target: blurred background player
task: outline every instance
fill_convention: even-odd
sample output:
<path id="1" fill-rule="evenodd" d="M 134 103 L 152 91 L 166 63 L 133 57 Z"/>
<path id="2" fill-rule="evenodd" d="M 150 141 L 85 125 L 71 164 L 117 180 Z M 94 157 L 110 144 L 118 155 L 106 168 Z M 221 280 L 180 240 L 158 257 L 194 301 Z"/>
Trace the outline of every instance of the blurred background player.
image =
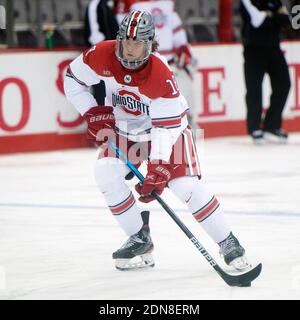
<path id="1" fill-rule="evenodd" d="M 247 124 L 248 132 L 251 136 L 254 143 L 259 144 L 264 143 L 264 138 L 271 141 L 285 143 L 288 137 L 286 133 L 282 129 L 282 114 L 288 95 L 290 88 L 290 79 L 287 62 L 280 47 L 280 34 L 283 27 L 290 26 L 290 19 L 287 9 L 282 4 L 280 0 L 241 0 L 241 15 L 243 20 L 242 37 L 244 49 L 244 73 L 246 86 Z M 263 117 L 262 94 L 262 84 L 266 72 L 269 76 L 272 89 L 272 93 L 270 99 L 270 105 L 265 115 Z"/>
<path id="2" fill-rule="evenodd" d="M 195 127 L 193 121 L 193 112 L 195 108 L 193 86 L 193 74 L 196 69 L 197 62 L 195 58 L 193 58 L 189 45 L 187 35 L 180 17 L 176 11 L 174 1 L 170 0 L 146 0 L 142 1 L 138 0 L 115 0 L 115 10 L 120 24 L 125 14 L 128 14 L 130 11 L 135 10 L 147 11 L 153 16 L 156 32 L 156 37 L 159 43 L 158 52 L 166 58 L 173 71 L 180 89 L 188 102 L 190 107 L 189 114 L 189 120 L 194 129 Z"/>
<path id="3" fill-rule="evenodd" d="M 85 16 L 84 27 L 84 32 L 85 42 L 87 46 L 91 46 L 99 42 L 106 40 L 110 40 L 115 39 L 118 31 L 118 23 L 115 14 L 112 9 L 113 9 L 113 0 L 91 0 L 88 5 Z M 106 93 L 105 84 L 102 80 L 100 83 L 93 86 L 93 94 L 96 100 L 99 105 L 103 105 Z"/>
<path id="4" fill-rule="evenodd" d="M 138 165 L 144 160 L 148 160 L 146 177 L 142 185 L 136 184 L 136 191 L 140 194 L 139 201 L 146 203 L 154 200 L 151 194 L 154 190 L 160 195 L 167 186 L 186 205 L 196 220 L 206 231 L 215 243 L 219 244 L 221 254 L 228 265 L 240 270 L 250 266 L 245 256 L 245 251 L 231 231 L 224 218 L 224 214 L 216 197 L 207 191 L 202 181 L 195 144 L 187 118 L 188 104 L 178 88 L 173 73 L 166 62 L 160 55 L 155 53 L 158 44 L 154 38 L 155 30 L 152 16 L 147 12 L 133 11 L 122 20 L 116 41 L 103 41 L 83 53 L 70 64 L 65 79 L 65 95 L 86 120 L 88 125 L 88 139 L 102 146 L 95 168 L 96 182 L 105 199 L 110 210 L 129 238 L 121 248 L 113 253 L 116 267 L 123 270 L 133 268 L 153 266 L 154 262 L 151 252 L 153 247 L 148 224 L 149 213 L 141 214 L 134 196 L 125 180 L 129 170 L 125 164 L 117 158 L 104 141 L 108 136 L 115 141 L 120 148 L 134 164 Z M 87 88 L 103 79 L 108 87 L 104 106 L 99 106 Z M 132 261 L 136 258 L 140 259 L 136 262 Z"/>
<path id="5" fill-rule="evenodd" d="M 111 40 L 115 39 L 118 31 L 118 23 L 115 14 L 112 9 L 113 7 L 113 0 L 91 0 L 88 5 L 86 12 L 85 19 L 85 40 L 87 46 L 91 46 L 99 42 L 106 40 Z"/>

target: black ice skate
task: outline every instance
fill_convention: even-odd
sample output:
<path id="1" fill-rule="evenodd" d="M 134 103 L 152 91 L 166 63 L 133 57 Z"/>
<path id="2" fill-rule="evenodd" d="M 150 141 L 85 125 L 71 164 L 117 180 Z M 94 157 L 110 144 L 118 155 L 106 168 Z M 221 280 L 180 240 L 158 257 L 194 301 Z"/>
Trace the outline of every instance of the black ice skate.
<path id="1" fill-rule="evenodd" d="M 114 252 L 112 256 L 115 261 L 115 265 L 117 269 L 122 270 L 128 270 L 137 269 L 154 266 L 154 261 L 151 253 L 154 247 L 150 234 L 150 230 L 148 225 L 149 219 L 149 211 L 145 211 L 141 213 L 144 224 L 141 230 L 135 234 L 129 237 L 129 238 L 121 248 Z"/>
<path id="2" fill-rule="evenodd" d="M 284 131 L 281 129 L 277 129 L 275 130 L 265 130 L 265 133 L 264 133 L 266 140 L 267 141 L 272 143 L 283 144 L 287 143 L 288 138 L 288 134 Z"/>
<path id="3" fill-rule="evenodd" d="M 239 242 L 231 232 L 227 238 L 226 239 L 219 243 L 220 249 L 220 255 L 223 256 L 224 260 L 226 264 L 231 266 L 240 271 L 244 270 L 251 267 L 251 265 L 247 258 L 245 256 L 245 249 L 241 246 Z"/>
<path id="4" fill-rule="evenodd" d="M 254 131 L 250 133 L 252 134 L 250 134 L 252 138 L 254 144 L 259 145 L 261 145 L 265 143 L 264 136 L 264 134 L 262 130 L 256 130 Z"/>

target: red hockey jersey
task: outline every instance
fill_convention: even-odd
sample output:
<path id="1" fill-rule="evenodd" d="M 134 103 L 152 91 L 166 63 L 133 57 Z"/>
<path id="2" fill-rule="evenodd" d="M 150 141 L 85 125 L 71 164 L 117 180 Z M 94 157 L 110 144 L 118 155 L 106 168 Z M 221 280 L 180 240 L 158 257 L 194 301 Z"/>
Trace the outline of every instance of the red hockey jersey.
<path id="1" fill-rule="evenodd" d="M 188 106 L 186 101 L 178 89 L 174 75 L 163 57 L 158 54 L 151 54 L 147 63 L 141 68 L 137 70 L 129 70 L 124 68 L 116 57 L 115 50 L 116 41 L 104 41 L 88 49 L 71 63 L 65 81 L 65 92 L 67 97 L 82 115 L 92 107 L 98 105 L 89 91 L 90 86 L 104 80 L 106 89 L 105 105 L 114 107 L 114 112 L 119 133 L 134 141 L 146 141 L 151 139 L 153 145 L 157 144 L 158 148 L 154 147 L 151 153 L 151 158 L 168 160 L 173 145 L 180 134 L 187 127 L 187 115 Z"/>

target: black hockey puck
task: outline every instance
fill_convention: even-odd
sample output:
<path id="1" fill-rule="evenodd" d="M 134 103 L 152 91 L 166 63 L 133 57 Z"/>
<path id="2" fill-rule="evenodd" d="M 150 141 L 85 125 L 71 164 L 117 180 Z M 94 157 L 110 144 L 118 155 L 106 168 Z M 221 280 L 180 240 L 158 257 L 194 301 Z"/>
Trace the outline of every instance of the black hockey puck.
<path id="1" fill-rule="evenodd" d="M 251 287 L 251 282 L 247 282 L 249 283 L 240 284 L 239 287 Z"/>

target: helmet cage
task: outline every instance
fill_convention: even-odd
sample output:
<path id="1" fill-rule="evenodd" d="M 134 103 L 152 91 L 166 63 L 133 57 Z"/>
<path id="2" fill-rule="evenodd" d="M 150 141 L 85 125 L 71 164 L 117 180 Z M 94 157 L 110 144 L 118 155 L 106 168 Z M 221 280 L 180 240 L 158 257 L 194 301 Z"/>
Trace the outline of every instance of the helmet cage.
<path id="1" fill-rule="evenodd" d="M 130 69 L 137 69 L 147 61 L 152 51 L 152 44 L 154 37 L 155 33 L 153 20 L 151 14 L 147 12 L 133 11 L 124 18 L 120 25 L 117 37 L 116 51 L 116 55 L 119 60 L 124 67 Z M 125 59 L 123 52 L 123 45 L 122 40 L 132 39 L 135 41 L 140 41 L 144 42 L 145 46 L 144 54 L 142 58 L 132 61 Z"/>

